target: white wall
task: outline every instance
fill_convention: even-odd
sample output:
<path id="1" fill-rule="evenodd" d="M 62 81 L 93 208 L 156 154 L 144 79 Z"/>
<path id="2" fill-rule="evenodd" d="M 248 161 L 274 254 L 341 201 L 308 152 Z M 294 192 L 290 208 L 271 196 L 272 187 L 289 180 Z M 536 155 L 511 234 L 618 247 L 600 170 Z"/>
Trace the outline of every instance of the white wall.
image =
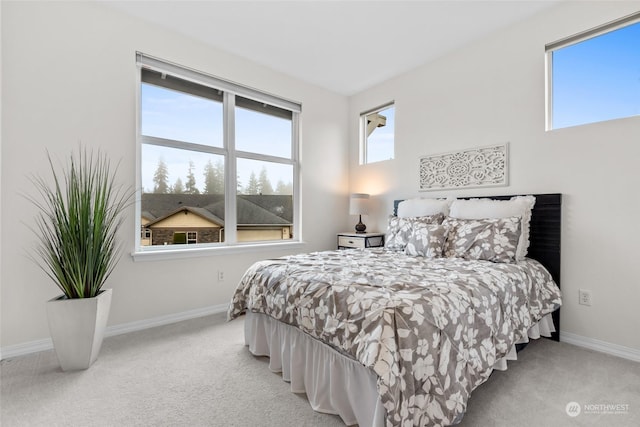
<path id="1" fill-rule="evenodd" d="M 577 127 L 545 132 L 545 81 L 544 48 L 545 44 L 624 16 L 640 9 L 640 2 L 566 2 L 515 26 L 503 30 L 424 66 L 354 96 L 350 100 L 350 191 L 376 194 L 377 215 L 368 219 L 372 229 L 384 230 L 393 199 L 418 196 L 431 197 L 449 194 L 460 196 L 563 192 L 562 271 L 561 279 L 564 299 L 561 315 L 563 332 L 640 350 L 640 309 L 640 265 L 638 258 L 640 203 L 638 192 L 640 185 L 640 116 Z M 418 193 L 418 160 L 420 156 L 510 141 L 510 183 L 509 187 L 422 193 Z M 358 117 L 360 112 L 389 101 L 396 101 L 396 155 L 395 160 L 362 166 L 358 165 Z M 590 307 L 578 305 L 578 288 L 592 290 L 594 304 Z"/>
<path id="2" fill-rule="evenodd" d="M 47 172 L 45 148 L 55 157 L 64 158 L 82 142 L 89 146 L 100 147 L 114 158 L 122 158 L 121 179 L 133 186 L 135 181 L 136 50 L 303 103 L 301 150 L 303 237 L 307 243 L 303 251 L 335 248 L 335 234 L 348 226 L 347 204 L 348 198 L 347 99 L 232 55 L 132 18 L 93 2 L 2 2 L 2 87 L 1 206 L 1 337 L 0 346 L 5 348 L 49 337 L 45 314 L 45 301 L 60 293 L 52 282 L 25 256 L 34 239 L 28 228 L 36 211 L 19 193 L 33 193 L 26 175 Z M 156 262 L 134 262 L 128 254 L 134 247 L 134 211 L 131 207 L 122 235 L 127 251 L 107 284 L 114 292 L 109 325 L 118 325 L 227 303 L 241 275 L 253 261 L 287 254 L 283 251 L 267 251 L 238 255 L 222 255 Z M 219 283 L 215 275 L 218 269 L 225 270 L 225 282 Z"/>

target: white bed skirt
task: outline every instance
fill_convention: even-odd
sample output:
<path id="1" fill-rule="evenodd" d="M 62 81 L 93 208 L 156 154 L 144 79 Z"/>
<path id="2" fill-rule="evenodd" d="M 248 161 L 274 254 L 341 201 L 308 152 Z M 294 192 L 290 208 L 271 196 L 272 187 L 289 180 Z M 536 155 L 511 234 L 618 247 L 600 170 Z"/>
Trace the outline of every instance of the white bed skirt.
<path id="1" fill-rule="evenodd" d="M 385 425 L 385 411 L 378 396 L 376 383 L 377 379 L 375 373 L 354 360 L 323 344 L 296 328 L 278 321 L 264 314 L 247 312 L 245 322 L 245 342 L 251 353 L 257 356 L 266 356 L 270 358 L 269 369 L 274 372 L 281 372 L 283 379 L 291 384 L 291 391 L 295 393 L 305 393 L 313 409 L 319 412 L 339 415 L 346 425 L 357 424 L 361 427 L 377 427 Z M 529 330 L 529 337 L 524 337 L 518 344 L 529 342 L 529 338 L 536 339 L 542 336 L 550 336 L 555 330 L 551 315 L 547 315 Z M 517 360 L 515 345 L 508 354 L 494 365 L 494 369 L 507 370 L 507 360 Z"/>

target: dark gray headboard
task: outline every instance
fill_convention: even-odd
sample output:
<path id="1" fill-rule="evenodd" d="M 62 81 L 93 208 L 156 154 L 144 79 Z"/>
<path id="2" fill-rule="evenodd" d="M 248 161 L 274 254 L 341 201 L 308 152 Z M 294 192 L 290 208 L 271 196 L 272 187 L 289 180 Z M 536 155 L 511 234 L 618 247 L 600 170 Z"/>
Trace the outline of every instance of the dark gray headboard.
<path id="1" fill-rule="evenodd" d="M 530 228 L 530 244 L 527 256 L 538 261 L 547 268 L 557 285 L 560 286 L 561 252 L 561 218 L 562 194 L 557 193 L 549 194 L 534 194 L 536 201 L 532 213 Z M 560 310 L 556 310 L 553 314 L 553 318 L 557 331 L 560 329 Z M 512 196 L 493 196 L 481 197 L 497 200 L 509 200 Z M 396 216 L 398 204 L 403 200 L 394 200 L 394 212 Z M 553 340 L 559 341 L 559 332 L 555 332 L 552 336 Z M 472 197 L 457 197 L 461 199 L 468 199 Z"/>

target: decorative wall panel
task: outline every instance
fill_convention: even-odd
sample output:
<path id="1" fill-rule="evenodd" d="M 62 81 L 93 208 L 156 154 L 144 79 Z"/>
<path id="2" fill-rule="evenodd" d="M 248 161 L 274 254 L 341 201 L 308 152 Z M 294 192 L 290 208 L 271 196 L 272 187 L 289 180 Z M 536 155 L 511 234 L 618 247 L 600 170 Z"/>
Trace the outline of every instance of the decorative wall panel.
<path id="1" fill-rule="evenodd" d="M 424 157 L 420 158 L 420 191 L 429 191 L 447 189 L 493 186 L 508 186 L 508 143 L 487 147 L 482 147 Z"/>

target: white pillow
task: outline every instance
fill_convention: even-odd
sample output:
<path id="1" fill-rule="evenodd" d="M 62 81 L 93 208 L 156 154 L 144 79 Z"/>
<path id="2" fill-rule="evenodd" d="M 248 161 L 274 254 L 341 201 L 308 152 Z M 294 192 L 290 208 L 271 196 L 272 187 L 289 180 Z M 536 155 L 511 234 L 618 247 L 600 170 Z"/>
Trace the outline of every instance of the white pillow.
<path id="1" fill-rule="evenodd" d="M 508 200 L 475 199 L 467 200 L 455 200 L 451 205 L 449 216 L 454 218 L 465 219 L 482 219 L 505 218 L 516 216 L 521 217 L 521 233 L 516 252 L 516 260 L 521 260 L 525 258 L 529 245 L 529 234 L 531 215 L 531 211 L 535 203 L 535 196 L 516 196 Z"/>
<path id="2" fill-rule="evenodd" d="M 413 199 L 408 199 L 403 201 L 398 204 L 397 212 L 397 216 L 403 218 L 428 216 L 440 213 L 448 216 L 449 207 L 454 199 L 441 199 L 415 198 Z"/>

